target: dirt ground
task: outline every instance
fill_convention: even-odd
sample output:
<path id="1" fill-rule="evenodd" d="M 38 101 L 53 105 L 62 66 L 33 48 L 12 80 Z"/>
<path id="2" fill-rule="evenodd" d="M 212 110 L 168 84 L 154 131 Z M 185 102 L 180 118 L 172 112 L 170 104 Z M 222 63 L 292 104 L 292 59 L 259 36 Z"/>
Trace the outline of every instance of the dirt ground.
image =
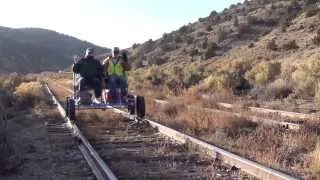
<path id="1" fill-rule="evenodd" d="M 9 115 L 8 123 L 6 128 L 7 134 L 7 140 L 6 145 L 1 145 L 3 152 L 7 152 L 8 156 L 1 161 L 0 175 L 0 179 L 5 180 L 20 180 L 67 179 L 95 179 L 77 147 L 76 143 L 69 137 L 57 133 L 53 134 L 49 129 L 47 125 L 61 123 L 62 119 L 48 118 L 44 119 L 41 117 L 30 111 L 20 111 L 13 114 Z"/>

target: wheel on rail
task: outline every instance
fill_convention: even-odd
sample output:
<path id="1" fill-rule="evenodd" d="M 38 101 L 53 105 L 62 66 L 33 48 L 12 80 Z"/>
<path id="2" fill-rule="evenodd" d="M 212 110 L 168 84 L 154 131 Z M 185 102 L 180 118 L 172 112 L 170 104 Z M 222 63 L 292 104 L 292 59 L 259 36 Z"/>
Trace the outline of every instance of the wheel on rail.
<path id="1" fill-rule="evenodd" d="M 72 120 L 75 120 L 75 100 L 71 98 L 67 98 L 66 107 L 66 118 L 67 116 L 70 120 L 74 121 Z"/>
<path id="2" fill-rule="evenodd" d="M 145 116 L 145 98 L 142 96 L 136 96 L 135 104 L 136 114 L 138 118 L 144 118 Z"/>
<path id="3" fill-rule="evenodd" d="M 128 107 L 128 113 L 129 111 L 130 115 L 134 115 L 136 111 L 135 110 L 135 96 L 131 95 L 128 95 L 128 104 L 127 109 Z"/>
<path id="4" fill-rule="evenodd" d="M 65 116 L 68 117 L 69 115 L 69 103 L 70 97 L 67 97 L 65 103 L 65 108 L 64 106 L 65 112 Z"/>

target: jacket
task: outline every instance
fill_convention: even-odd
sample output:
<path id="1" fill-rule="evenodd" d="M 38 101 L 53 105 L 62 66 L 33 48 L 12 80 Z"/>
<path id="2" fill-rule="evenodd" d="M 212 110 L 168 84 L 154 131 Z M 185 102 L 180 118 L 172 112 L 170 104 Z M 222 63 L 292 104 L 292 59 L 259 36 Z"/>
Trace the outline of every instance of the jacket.
<path id="1" fill-rule="evenodd" d="M 73 72 L 76 73 L 80 74 L 84 79 L 89 79 L 87 80 L 98 78 L 98 79 L 102 79 L 103 75 L 103 67 L 100 62 L 93 57 L 91 56 L 87 56 L 89 57 L 83 58 L 75 64 L 74 64 L 73 68 Z"/>

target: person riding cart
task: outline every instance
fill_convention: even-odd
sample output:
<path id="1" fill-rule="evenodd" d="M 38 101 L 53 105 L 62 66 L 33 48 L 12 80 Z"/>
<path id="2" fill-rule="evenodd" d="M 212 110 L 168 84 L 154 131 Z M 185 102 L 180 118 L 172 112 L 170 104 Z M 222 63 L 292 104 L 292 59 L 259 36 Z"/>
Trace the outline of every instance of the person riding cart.
<path id="1" fill-rule="evenodd" d="M 102 84 L 101 84 L 103 77 L 103 67 L 99 61 L 94 58 L 94 50 L 91 48 L 86 49 L 86 50 L 84 58 L 81 59 L 73 65 L 73 72 L 80 75 L 81 76 L 78 81 L 76 85 L 81 87 L 79 87 L 79 89 L 80 103 L 85 101 L 88 99 L 92 100 L 90 99 L 92 98 L 85 98 L 86 94 L 85 90 L 86 91 L 89 89 L 94 89 L 95 98 L 92 102 L 99 104 L 100 102 L 96 99 L 101 97 L 102 91 Z"/>
<path id="2" fill-rule="evenodd" d="M 108 98 L 111 100 L 115 100 L 115 97 L 118 97 L 118 93 L 121 92 L 121 96 L 119 97 L 125 97 L 127 94 L 128 83 L 127 82 L 126 71 L 129 71 L 131 68 L 130 63 L 129 65 L 127 54 L 124 52 L 120 53 L 120 49 L 118 47 L 114 47 L 112 54 L 112 56 L 104 60 L 103 64 L 105 79 L 105 83 L 110 92 L 109 91 L 110 95 Z"/>
<path id="3" fill-rule="evenodd" d="M 111 109 L 119 109 L 123 110 L 127 108 L 127 112 L 130 114 L 130 118 L 133 118 L 139 121 L 143 120 L 145 113 L 145 101 L 144 97 L 139 95 L 129 94 L 127 88 L 126 71 L 130 69 L 130 67 L 126 53 L 121 54 L 119 48 L 114 48 L 113 52 L 113 56 L 104 61 L 104 66 L 101 65 L 99 61 L 94 58 L 93 48 L 88 48 L 84 58 L 74 64 L 73 69 L 73 80 L 74 90 L 72 94 L 66 98 L 65 107 L 66 113 L 66 117 L 73 121 L 76 121 L 76 112 L 83 110 L 98 109 L 102 110 Z M 95 98 L 93 100 L 90 90 L 94 89 Z M 106 78 L 107 86 L 104 83 L 104 77 Z M 96 99 L 101 97 L 100 102 Z"/>

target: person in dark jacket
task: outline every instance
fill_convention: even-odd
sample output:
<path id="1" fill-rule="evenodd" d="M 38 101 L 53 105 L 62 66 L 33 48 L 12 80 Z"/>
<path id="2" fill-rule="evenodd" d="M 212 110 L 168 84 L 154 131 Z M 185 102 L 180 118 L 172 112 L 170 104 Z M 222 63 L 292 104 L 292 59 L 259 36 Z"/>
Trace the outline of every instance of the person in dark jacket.
<path id="1" fill-rule="evenodd" d="M 81 92 L 90 88 L 94 89 L 95 94 L 95 98 L 101 98 L 102 90 L 103 71 L 103 67 L 99 61 L 94 58 L 94 52 L 92 48 L 88 48 L 86 51 L 84 58 L 80 59 L 77 63 L 74 64 L 73 68 L 73 72 L 76 73 L 80 74 L 81 78 L 79 83 L 80 87 L 80 92 Z M 97 101 L 96 99 L 94 100 Z"/>

